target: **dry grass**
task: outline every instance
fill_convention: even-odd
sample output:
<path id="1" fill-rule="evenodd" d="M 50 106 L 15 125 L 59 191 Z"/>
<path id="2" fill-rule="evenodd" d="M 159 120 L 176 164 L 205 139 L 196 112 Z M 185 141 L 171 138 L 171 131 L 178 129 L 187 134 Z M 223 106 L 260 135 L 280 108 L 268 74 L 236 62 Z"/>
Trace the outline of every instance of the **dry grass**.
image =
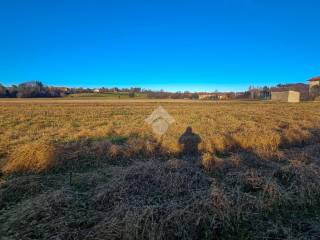
<path id="1" fill-rule="evenodd" d="M 134 135 L 141 139 L 152 138 L 152 130 L 143 120 L 160 104 L 175 118 L 176 122 L 170 126 L 169 130 L 162 140 L 162 146 L 172 153 L 180 151 L 176 141 L 188 126 L 192 126 L 195 132 L 202 137 L 201 149 L 205 152 L 215 152 L 240 148 L 249 150 L 269 152 L 277 150 L 279 146 L 286 147 L 305 143 L 314 138 L 314 131 L 320 128 L 320 120 L 319 103 L 288 104 L 260 103 L 243 103 L 239 102 L 229 103 L 191 102 L 187 103 L 181 102 L 165 102 L 161 103 L 147 102 L 104 102 L 42 101 L 25 101 L 21 102 L 12 102 L 0 103 L 0 146 L 2 159 L 27 144 L 32 144 L 36 141 L 41 141 L 49 144 L 53 141 L 64 142 L 75 142 L 85 138 L 111 138 L 121 136 L 126 137 Z"/>
<path id="2" fill-rule="evenodd" d="M 287 104 L 239 102 L 228 102 L 224 103 L 180 101 L 175 102 L 111 101 L 32 101 L 0 101 L 0 165 L 2 173 L 0 177 L 0 235 L 7 239 L 320 239 L 320 145 L 320 103 Z M 144 120 L 160 103 L 176 120 L 161 139 L 154 135 Z M 202 138 L 199 156 L 182 156 L 177 141 L 188 125 Z"/>
<path id="3" fill-rule="evenodd" d="M 35 172 L 39 172 L 44 171 L 51 168 L 55 165 L 55 161 L 57 153 L 55 148 L 46 142 L 42 141 L 36 141 L 31 143 L 23 145 L 16 150 L 10 153 L 9 158 L 10 160 L 5 163 L 1 171 L 8 173 L 13 172 L 23 172 L 31 170 Z"/>

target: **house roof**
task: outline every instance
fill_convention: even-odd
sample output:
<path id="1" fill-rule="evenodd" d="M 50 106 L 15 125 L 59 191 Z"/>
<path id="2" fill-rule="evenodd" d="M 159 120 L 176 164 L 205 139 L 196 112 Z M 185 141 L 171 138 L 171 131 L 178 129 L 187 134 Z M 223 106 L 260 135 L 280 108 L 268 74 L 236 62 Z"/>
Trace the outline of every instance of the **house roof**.
<path id="1" fill-rule="evenodd" d="M 315 77 L 308 80 L 309 81 L 320 81 L 320 76 L 316 77 Z"/>
<path id="2" fill-rule="evenodd" d="M 276 90 L 277 91 L 271 91 L 271 93 L 288 93 L 288 92 L 301 93 L 299 91 L 289 90 L 284 90 L 280 91 Z"/>

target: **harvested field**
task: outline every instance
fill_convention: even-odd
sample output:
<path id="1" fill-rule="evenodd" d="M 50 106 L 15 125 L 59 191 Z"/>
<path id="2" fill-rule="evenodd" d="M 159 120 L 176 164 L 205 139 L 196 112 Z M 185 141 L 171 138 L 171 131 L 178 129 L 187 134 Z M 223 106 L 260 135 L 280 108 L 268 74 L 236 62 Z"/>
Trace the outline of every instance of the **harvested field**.
<path id="1" fill-rule="evenodd" d="M 306 102 L 297 104 L 262 102 L 153 101 L 141 100 L 131 101 L 96 100 L 0 100 L 0 235 L 5 239 L 300 239 L 320 239 L 320 103 Z M 175 120 L 163 136 L 156 136 L 145 120 L 158 106 L 162 106 Z M 199 154 L 192 156 L 182 154 L 178 140 L 189 125 L 200 137 Z"/>

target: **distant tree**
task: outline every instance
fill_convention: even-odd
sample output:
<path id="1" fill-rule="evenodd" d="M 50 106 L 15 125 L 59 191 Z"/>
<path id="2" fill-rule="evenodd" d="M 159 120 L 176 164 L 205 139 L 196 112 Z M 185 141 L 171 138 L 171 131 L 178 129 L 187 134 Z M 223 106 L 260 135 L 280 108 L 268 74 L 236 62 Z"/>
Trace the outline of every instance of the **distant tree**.
<path id="1" fill-rule="evenodd" d="M 16 85 L 12 85 L 12 86 L 8 88 L 9 93 L 9 97 L 14 98 L 18 97 L 17 96 L 18 91 L 18 87 Z"/>
<path id="2" fill-rule="evenodd" d="M 270 89 L 266 86 L 264 86 L 261 92 L 261 98 L 267 100 L 265 99 L 270 99 L 271 98 L 271 94 Z"/>
<path id="3" fill-rule="evenodd" d="M 42 97 L 45 95 L 44 92 L 44 88 L 43 84 L 39 81 L 31 81 L 29 82 L 25 82 L 18 85 L 17 90 L 17 97 L 26 98 L 38 97 Z"/>
<path id="4" fill-rule="evenodd" d="M 134 91 L 136 93 L 140 93 L 141 92 L 141 88 L 135 87 L 136 88 L 131 88 L 131 91 Z"/>
<path id="5" fill-rule="evenodd" d="M 9 92 L 7 88 L 1 84 L 0 85 L 0 97 L 8 97 L 9 96 Z"/>
<path id="6" fill-rule="evenodd" d="M 191 99 L 199 99 L 199 95 L 197 93 L 193 93 L 191 96 Z"/>

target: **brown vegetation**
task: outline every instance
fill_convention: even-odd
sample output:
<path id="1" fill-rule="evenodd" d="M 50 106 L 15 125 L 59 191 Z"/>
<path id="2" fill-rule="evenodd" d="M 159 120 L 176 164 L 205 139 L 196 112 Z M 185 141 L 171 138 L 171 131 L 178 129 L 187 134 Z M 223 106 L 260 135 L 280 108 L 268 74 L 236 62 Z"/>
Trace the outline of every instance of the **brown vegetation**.
<path id="1" fill-rule="evenodd" d="M 41 102 L 12 102 L 0 103 L 0 163 L 2 174 L 0 182 L 0 235 L 8 239 L 300 239 L 318 239 L 320 235 L 320 149 L 319 142 L 320 116 L 319 103 L 284 104 L 235 102 L 231 103 L 203 103 L 166 102 L 160 103 L 176 120 L 162 138 L 155 137 L 144 120 L 159 104 L 154 102 Z M 193 132 L 201 136 L 200 154 L 193 156 L 182 154 L 178 140 L 188 126 L 192 126 Z"/>

